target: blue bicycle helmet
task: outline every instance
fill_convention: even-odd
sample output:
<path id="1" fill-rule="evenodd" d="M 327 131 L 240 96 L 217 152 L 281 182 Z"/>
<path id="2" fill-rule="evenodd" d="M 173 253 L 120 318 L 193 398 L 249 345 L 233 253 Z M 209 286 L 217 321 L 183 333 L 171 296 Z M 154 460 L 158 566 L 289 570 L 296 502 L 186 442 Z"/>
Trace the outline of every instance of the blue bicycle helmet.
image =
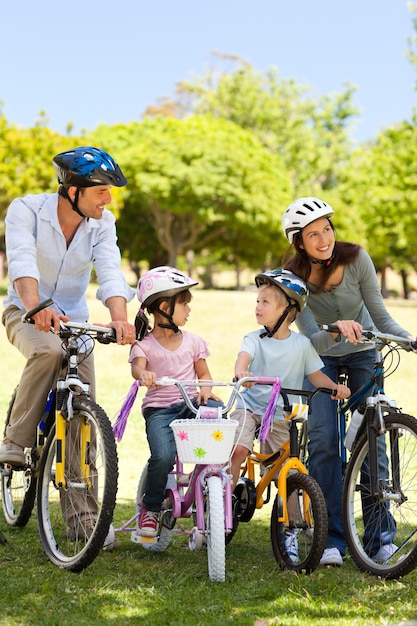
<path id="1" fill-rule="evenodd" d="M 308 289 L 304 281 L 299 276 L 288 270 L 284 269 L 275 269 L 259 274 L 255 276 L 255 282 L 257 287 L 263 284 L 271 284 L 279 288 L 285 293 L 286 297 L 295 300 L 298 311 L 302 312 L 305 306 L 308 294 Z"/>
<path id="2" fill-rule="evenodd" d="M 268 337 L 273 337 L 288 315 L 295 309 L 300 312 L 304 309 L 308 295 L 308 289 L 305 283 L 299 276 L 288 270 L 284 269 L 276 269 L 255 275 L 255 283 L 258 288 L 262 285 L 271 285 L 280 289 L 284 294 L 287 300 L 288 304 L 272 329 L 265 327 L 265 331 L 260 336 L 261 338 Z"/>
<path id="3" fill-rule="evenodd" d="M 102 150 L 91 146 L 83 146 L 74 149 L 59 153 L 53 158 L 52 162 L 60 184 L 67 186 L 86 187 L 101 185 L 110 185 L 118 187 L 122 187 L 128 183 L 120 168 L 109 154 Z"/>

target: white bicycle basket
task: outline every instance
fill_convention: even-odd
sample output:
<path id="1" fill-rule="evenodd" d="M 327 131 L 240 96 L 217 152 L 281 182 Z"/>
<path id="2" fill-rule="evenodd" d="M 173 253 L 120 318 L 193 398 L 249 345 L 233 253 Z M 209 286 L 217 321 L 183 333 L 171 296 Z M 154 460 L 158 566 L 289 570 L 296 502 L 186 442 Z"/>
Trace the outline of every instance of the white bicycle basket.
<path id="1" fill-rule="evenodd" d="M 174 420 L 170 425 L 174 433 L 178 456 L 181 462 L 186 463 L 211 464 L 221 464 L 226 463 L 229 459 L 233 448 L 235 432 L 238 424 L 237 420 L 217 419 L 184 419 L 180 420 Z"/>

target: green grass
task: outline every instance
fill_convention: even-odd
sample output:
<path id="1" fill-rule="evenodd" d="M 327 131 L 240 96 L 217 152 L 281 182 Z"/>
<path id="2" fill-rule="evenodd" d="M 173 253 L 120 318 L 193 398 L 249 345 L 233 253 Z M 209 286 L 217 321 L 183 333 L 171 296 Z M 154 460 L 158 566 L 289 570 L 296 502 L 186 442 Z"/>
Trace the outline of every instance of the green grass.
<path id="1" fill-rule="evenodd" d="M 227 550 L 226 583 L 210 583 L 207 572 L 207 555 L 205 551 L 189 551 L 186 537 L 176 534 L 166 552 L 158 554 L 149 553 L 130 541 L 128 532 L 120 535 L 121 547 L 110 553 L 104 552 L 80 575 L 57 569 L 47 561 L 38 537 L 35 517 L 24 530 L 9 528 L 0 518 L 0 528 L 9 541 L 0 547 L 2 578 L 0 624 L 13 626 L 87 624 L 131 625 L 138 624 L 186 626 L 235 624 L 240 626 L 277 624 L 330 626 L 392 624 L 417 618 L 417 573 L 413 572 L 400 581 L 385 581 L 360 573 L 349 557 L 341 569 L 317 569 L 310 577 L 281 571 L 274 558 L 269 539 L 269 518 L 271 507 L 269 503 L 256 512 L 251 522 L 241 525 Z M 212 355 L 209 362 L 213 378 L 230 380 L 237 351 L 244 332 L 256 328 L 254 316 L 255 294 L 251 292 L 217 291 L 209 292 L 195 291 L 188 328 L 207 338 Z M 119 444 L 120 474 L 115 524 L 119 525 L 134 513 L 134 502 L 138 477 L 147 457 L 147 444 L 140 410 L 141 390 L 128 422 L 123 441 Z M 132 382 L 127 347 L 98 345 L 96 349 L 96 361 L 99 402 L 113 419 Z M 388 381 L 387 390 L 407 412 L 417 415 L 415 389 L 416 355 L 405 355 L 399 370 Z M 0 332 L 0 405 L 4 416 L 12 389 L 17 384 L 24 361 L 15 349 L 9 346 L 2 326 Z M 389 302 L 389 309 L 397 320 L 411 330 L 415 329 L 416 304 Z M 105 310 L 92 298 L 90 302 L 93 322 L 107 322 Z M 132 320 L 138 305 L 133 302 L 129 307 Z"/>

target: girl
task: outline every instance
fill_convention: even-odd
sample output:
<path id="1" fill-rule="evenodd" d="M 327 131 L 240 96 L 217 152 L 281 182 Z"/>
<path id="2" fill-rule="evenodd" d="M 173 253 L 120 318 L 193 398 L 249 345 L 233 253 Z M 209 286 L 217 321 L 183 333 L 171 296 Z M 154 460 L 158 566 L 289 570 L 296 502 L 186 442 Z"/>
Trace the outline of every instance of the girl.
<path id="1" fill-rule="evenodd" d="M 146 425 L 146 432 L 151 455 L 148 464 L 147 480 L 138 523 L 137 533 L 148 538 L 158 535 L 159 515 L 164 497 L 164 493 L 168 475 L 173 468 L 176 452 L 174 435 L 169 423 L 176 419 L 192 418 L 196 417 L 186 406 L 176 386 L 160 386 L 156 384 L 157 379 L 166 376 L 184 380 L 210 380 L 211 376 L 206 361 L 209 354 L 206 342 L 197 335 L 180 329 L 186 324 L 191 310 L 189 304 L 191 297 L 190 287 L 199 284 L 175 268 L 163 266 L 151 269 L 139 280 L 137 293 L 141 306 L 140 315 L 145 309 L 154 316 L 154 328 L 132 346 L 129 359 L 133 378 L 139 380 L 148 388 L 142 404 L 142 409 Z M 221 403 L 220 399 L 212 394 L 211 387 L 202 387 L 199 392 L 194 388 L 187 389 L 196 406 L 202 403 L 217 406 Z"/>

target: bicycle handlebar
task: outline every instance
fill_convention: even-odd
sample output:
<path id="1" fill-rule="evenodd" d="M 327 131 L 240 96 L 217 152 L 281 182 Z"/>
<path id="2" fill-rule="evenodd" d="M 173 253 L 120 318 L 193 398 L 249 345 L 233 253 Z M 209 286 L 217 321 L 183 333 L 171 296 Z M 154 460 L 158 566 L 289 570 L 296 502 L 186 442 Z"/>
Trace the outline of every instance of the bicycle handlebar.
<path id="1" fill-rule="evenodd" d="M 181 381 L 170 377 L 164 377 L 157 379 L 156 384 L 162 386 L 177 385 L 187 407 L 195 414 L 197 414 L 198 409 L 193 405 L 187 392 L 186 387 L 233 387 L 232 392 L 226 405 L 222 407 L 221 412 L 222 416 L 228 413 L 234 403 L 240 388 L 243 384 L 248 382 L 256 384 L 271 385 L 275 384 L 279 379 L 278 377 L 258 376 L 247 376 L 233 382 L 225 382 L 209 380 L 185 380 Z M 321 392 L 336 396 L 337 390 L 323 387 L 319 387 L 312 391 L 296 389 L 289 389 L 280 387 L 280 394 L 284 401 L 284 410 L 288 410 L 290 406 L 288 395 L 297 395 L 307 398 L 308 404 L 315 395 Z"/>
<path id="2" fill-rule="evenodd" d="M 394 342 L 403 348 L 404 350 L 409 351 L 417 352 L 417 341 L 394 335 L 387 333 L 382 333 L 378 331 L 368 330 L 363 330 L 361 334 L 363 343 L 376 341 L 378 340 L 386 344 Z M 336 324 L 322 324 L 318 326 L 322 330 L 332 333 L 342 334 L 337 325 Z"/>
<path id="3" fill-rule="evenodd" d="M 65 322 L 61 320 L 60 325 L 59 336 L 62 338 L 68 338 L 71 336 L 80 336 L 84 334 L 96 339 L 100 343 L 108 343 L 115 342 L 116 340 L 114 329 L 102 326 L 95 325 L 84 322 L 82 323 L 69 321 Z M 53 299 L 49 299 L 42 302 L 35 307 L 27 311 L 22 317 L 22 322 L 27 323 L 34 323 L 33 316 L 40 311 L 54 304 Z"/>

